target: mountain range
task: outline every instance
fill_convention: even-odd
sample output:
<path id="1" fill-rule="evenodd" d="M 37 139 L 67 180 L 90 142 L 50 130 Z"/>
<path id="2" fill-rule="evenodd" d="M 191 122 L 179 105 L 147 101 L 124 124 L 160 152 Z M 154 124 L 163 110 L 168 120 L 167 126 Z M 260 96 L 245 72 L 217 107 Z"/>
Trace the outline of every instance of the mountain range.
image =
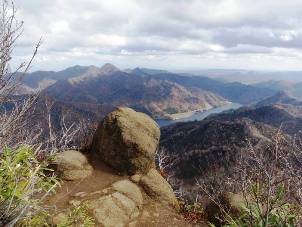
<path id="1" fill-rule="evenodd" d="M 24 81 L 22 90 L 28 93 L 40 90 L 41 96 L 50 97 L 57 103 L 69 105 L 76 105 L 79 109 L 84 106 L 89 108 L 79 112 L 90 112 L 90 108 L 97 109 L 95 106 L 104 106 L 108 109 L 118 106 L 127 106 L 146 113 L 155 118 L 173 118 L 173 114 L 181 113 L 191 111 L 203 111 L 208 109 L 225 105 L 228 102 L 234 102 L 244 104 L 250 104 L 261 100 L 274 94 L 276 90 L 237 83 L 228 83 L 219 81 L 205 77 L 200 77 L 176 74 L 161 70 L 144 69 L 138 68 L 125 70 L 121 70 L 110 64 L 106 64 L 102 67 L 90 66 L 74 66 L 58 72 L 48 71 L 39 71 L 27 74 Z"/>
<path id="2" fill-rule="evenodd" d="M 78 77 L 58 81 L 44 90 L 43 94 L 64 102 L 71 102 L 97 104 L 109 104 L 115 106 L 127 106 L 146 113 L 155 118 L 168 118 L 170 114 L 195 110 L 205 110 L 214 107 L 220 106 L 225 104 L 226 100 L 218 95 L 213 93 L 196 88 L 185 87 L 181 85 L 171 81 L 159 79 L 155 79 L 151 77 L 144 77 L 134 74 L 124 72 L 117 69 L 114 66 L 106 65 L 97 71 L 89 71 Z"/>

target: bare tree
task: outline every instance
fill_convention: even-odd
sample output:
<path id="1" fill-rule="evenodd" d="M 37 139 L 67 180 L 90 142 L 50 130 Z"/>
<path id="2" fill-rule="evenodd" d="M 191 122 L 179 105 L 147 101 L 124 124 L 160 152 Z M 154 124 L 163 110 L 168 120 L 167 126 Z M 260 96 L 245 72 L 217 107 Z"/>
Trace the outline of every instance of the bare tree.
<path id="1" fill-rule="evenodd" d="M 302 188 L 302 151 L 301 134 L 292 138 L 283 134 L 280 129 L 278 132 L 267 145 L 256 149 L 251 144 L 248 150 L 239 156 L 233 172 L 221 182 L 221 187 L 215 187 L 207 182 L 199 179 L 197 182 L 202 194 L 206 196 L 212 203 L 219 207 L 220 215 L 217 219 L 221 219 L 222 224 L 225 219 L 234 226 L 242 226 L 243 222 L 247 226 L 257 226 L 261 222 L 263 226 L 271 226 L 273 221 L 276 225 L 284 226 L 291 226 L 292 223 L 297 224 L 301 219 L 301 215 L 300 211 L 302 204 L 301 192 Z M 232 216 L 231 208 L 223 201 L 221 195 L 228 192 L 237 193 L 242 199 L 245 209 L 245 213 L 241 218 Z"/>
<path id="2" fill-rule="evenodd" d="M 13 1 L 2 0 L 0 8 L 0 52 L 0 104 L 1 110 L 0 125 L 0 151 L 5 146 L 16 142 L 16 134 L 17 130 L 19 138 L 24 126 L 24 115 L 28 112 L 34 101 L 36 96 L 29 96 L 21 101 L 16 101 L 13 96 L 17 89 L 18 89 L 23 78 L 26 74 L 41 44 L 41 40 L 39 40 L 31 57 L 28 62 L 22 62 L 14 69 L 12 69 L 11 64 L 14 49 L 17 41 L 23 31 L 23 21 L 19 21 L 16 17 L 16 9 Z M 7 110 L 7 106 L 11 106 L 11 110 Z M 32 136 L 27 133 L 27 137 Z"/>
<path id="3" fill-rule="evenodd" d="M 42 150 L 49 154 L 54 154 L 60 151 L 68 149 L 77 149 L 81 146 L 81 142 L 86 138 L 79 138 L 80 136 L 82 137 L 85 135 L 87 128 L 89 124 L 85 121 L 75 122 L 70 122 L 72 123 L 67 122 L 68 112 L 62 113 L 60 116 L 59 128 L 56 128 L 53 123 L 52 115 L 52 111 L 54 104 L 54 100 L 46 96 L 45 103 L 45 110 L 46 115 L 45 116 L 47 125 L 44 129 L 44 134 L 45 132 L 44 139 L 42 146 Z"/>
<path id="4" fill-rule="evenodd" d="M 23 31 L 23 21 L 19 21 L 16 17 L 16 9 L 13 1 L 2 0 L 1 6 L 0 17 L 0 29 L 1 33 L 0 42 L 0 49 L 1 53 L 0 58 L 0 90 L 1 100 L 4 100 L 15 91 L 19 84 L 21 80 L 24 76 L 28 70 L 41 44 L 41 40 L 37 43 L 34 51 L 31 57 L 28 62 L 23 62 L 13 70 L 11 68 L 11 63 L 13 51 L 16 45 L 16 41 L 21 35 Z"/>
<path id="5" fill-rule="evenodd" d="M 38 202 L 48 195 L 57 184 L 53 182 L 53 174 L 49 175 L 45 175 L 48 163 L 41 155 L 49 155 L 68 148 L 74 148 L 77 144 L 73 143 L 84 134 L 87 127 L 86 122 L 66 122 L 67 115 L 63 114 L 60 118 L 59 126 L 54 122 L 52 118 L 54 102 L 50 99 L 38 97 L 38 94 L 23 96 L 15 95 L 18 90 L 23 79 L 26 75 L 41 44 L 41 39 L 36 45 L 33 53 L 28 62 L 23 62 L 13 70 L 11 64 L 14 49 L 17 41 L 23 30 L 23 21 L 16 20 L 16 10 L 13 1 L 4 0 L 0 0 L 0 31 L 1 29 L 0 39 L 0 139 L 0 226 L 13 226 L 21 219 L 31 218 L 35 213 L 42 210 L 35 207 L 42 204 Z M 32 156 L 22 156 L 25 160 L 19 164 L 18 152 L 25 152 L 21 149 L 28 149 L 20 145 L 30 145 L 29 154 L 33 152 Z M 46 111 L 43 108 L 43 115 L 46 119 L 41 118 L 35 119 L 37 112 L 34 110 L 45 107 Z M 8 179 L 12 180 L 11 184 L 14 188 L 11 194 L 7 195 L 5 186 L 8 186 Z M 53 186 L 45 191 L 44 196 L 41 191 L 41 187 L 45 182 Z M 14 171 L 23 167 L 22 164 L 26 167 L 24 172 Z M 15 192 L 17 188 L 21 189 L 17 197 Z M 39 200 L 36 199 L 39 192 Z M 11 170 L 1 172 L 6 169 Z M 10 153 L 7 155 L 8 149 Z"/>
<path id="6" fill-rule="evenodd" d="M 15 101 L 8 103 L 13 106 L 8 110 L 4 108 L 0 115 L 0 141 L 1 145 L 0 146 L 0 151 L 6 146 L 17 147 L 23 144 L 27 144 L 29 145 L 38 143 L 40 137 L 42 133 L 42 129 L 38 126 L 32 127 L 28 131 L 28 122 L 26 119 L 28 116 L 29 111 L 31 111 L 32 105 L 34 101 L 34 97 L 26 99 L 19 102 Z"/>

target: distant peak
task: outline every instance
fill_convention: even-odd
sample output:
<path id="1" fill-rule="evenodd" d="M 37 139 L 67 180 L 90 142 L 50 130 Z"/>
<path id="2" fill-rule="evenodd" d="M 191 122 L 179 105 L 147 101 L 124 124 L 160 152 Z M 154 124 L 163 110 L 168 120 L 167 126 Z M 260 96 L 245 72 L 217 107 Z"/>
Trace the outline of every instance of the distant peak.
<path id="1" fill-rule="evenodd" d="M 117 71 L 120 71 L 117 67 L 112 64 L 108 63 L 106 63 L 106 64 L 102 66 L 100 70 L 101 70 L 102 73 L 109 73 Z"/>
<path id="2" fill-rule="evenodd" d="M 298 100 L 297 100 L 288 94 L 287 92 L 283 91 L 278 91 L 277 93 L 272 96 L 265 99 L 261 101 L 256 104 L 256 107 L 261 107 L 270 105 L 281 104 L 302 105 L 301 104 Z"/>
<path id="3" fill-rule="evenodd" d="M 71 71 L 80 70 L 84 70 L 88 68 L 87 66 L 74 65 L 74 66 L 69 67 L 62 70 L 60 71 Z"/>
<path id="4" fill-rule="evenodd" d="M 143 68 L 136 67 L 138 68 L 133 69 L 133 72 L 141 73 L 149 75 L 153 75 L 164 74 L 168 73 L 168 71 L 160 69 Z"/>
<path id="5" fill-rule="evenodd" d="M 75 65 L 71 67 L 69 68 L 80 68 L 84 67 L 79 65 Z"/>
<path id="6" fill-rule="evenodd" d="M 283 90 L 281 90 L 277 92 L 274 96 L 279 97 L 290 97 L 289 93 Z"/>
<path id="7" fill-rule="evenodd" d="M 278 91 L 275 95 L 274 94 L 271 98 L 273 99 L 282 101 L 287 100 L 296 100 L 294 97 L 287 92 L 283 90 Z"/>

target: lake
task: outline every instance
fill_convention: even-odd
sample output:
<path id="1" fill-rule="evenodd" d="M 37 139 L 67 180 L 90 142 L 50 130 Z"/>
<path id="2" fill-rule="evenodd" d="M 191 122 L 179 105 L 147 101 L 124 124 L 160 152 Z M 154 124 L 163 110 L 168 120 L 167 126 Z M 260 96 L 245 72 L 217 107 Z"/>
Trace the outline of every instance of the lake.
<path id="1" fill-rule="evenodd" d="M 219 113 L 225 111 L 233 109 L 237 109 L 243 106 L 237 103 L 229 103 L 229 104 L 216 108 L 211 109 L 206 111 L 201 112 L 197 112 L 192 115 L 192 116 L 175 120 L 171 120 L 161 119 L 156 120 L 156 121 L 160 127 L 166 126 L 172 124 L 179 122 L 185 122 L 198 120 L 198 121 L 202 120 L 211 114 Z"/>

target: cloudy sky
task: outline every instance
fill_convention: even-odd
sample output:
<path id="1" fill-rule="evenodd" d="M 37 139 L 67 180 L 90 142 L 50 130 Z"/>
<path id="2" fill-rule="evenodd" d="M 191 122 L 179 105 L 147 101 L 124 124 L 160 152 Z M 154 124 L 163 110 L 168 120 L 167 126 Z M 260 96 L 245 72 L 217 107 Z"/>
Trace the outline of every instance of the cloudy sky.
<path id="1" fill-rule="evenodd" d="M 19 41 L 14 53 L 16 62 L 26 59 L 33 50 L 34 44 L 42 35 L 43 43 L 32 70 L 42 69 L 56 70 L 76 64 L 85 65 L 100 65 L 110 62 L 122 68 L 135 67 L 137 66 L 170 69 L 232 68 L 274 70 L 302 70 L 302 0 L 152 0 L 16 0 L 16 5 L 18 9 L 18 17 L 25 22 L 23 36 Z"/>

